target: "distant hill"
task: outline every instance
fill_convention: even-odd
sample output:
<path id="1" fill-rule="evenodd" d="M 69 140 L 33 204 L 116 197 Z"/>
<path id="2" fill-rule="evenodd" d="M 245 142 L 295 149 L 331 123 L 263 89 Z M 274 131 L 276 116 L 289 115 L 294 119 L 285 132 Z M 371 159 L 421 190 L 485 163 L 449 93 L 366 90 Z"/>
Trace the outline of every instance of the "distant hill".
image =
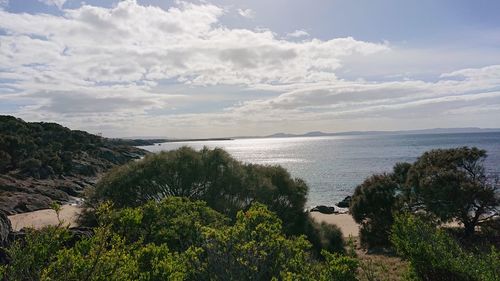
<path id="1" fill-rule="evenodd" d="M 357 135 L 390 135 L 413 134 L 436 134 L 459 133 L 479 133 L 496 132 L 500 132 L 500 128 L 487 128 L 466 127 L 462 128 L 440 128 L 428 129 L 412 130 L 390 131 L 351 131 L 331 133 L 327 133 L 319 131 L 314 131 L 302 134 L 276 133 L 271 135 L 263 136 L 249 136 L 233 137 L 237 139 L 242 138 L 278 138 L 301 137 L 309 137 L 332 136 Z"/>

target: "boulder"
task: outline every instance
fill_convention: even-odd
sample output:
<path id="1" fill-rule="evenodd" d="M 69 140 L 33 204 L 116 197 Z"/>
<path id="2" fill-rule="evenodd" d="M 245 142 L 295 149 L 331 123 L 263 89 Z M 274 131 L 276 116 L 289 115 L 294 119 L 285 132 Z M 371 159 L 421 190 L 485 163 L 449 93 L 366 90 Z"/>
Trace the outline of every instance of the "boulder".
<path id="1" fill-rule="evenodd" d="M 336 206 L 338 206 L 340 208 L 349 208 L 351 200 L 351 196 L 346 196 L 343 200 L 337 203 Z"/>
<path id="2" fill-rule="evenodd" d="M 338 213 L 335 208 L 336 207 L 330 206 L 319 205 L 311 209 L 310 212 L 319 212 L 325 214 L 331 214 Z"/>

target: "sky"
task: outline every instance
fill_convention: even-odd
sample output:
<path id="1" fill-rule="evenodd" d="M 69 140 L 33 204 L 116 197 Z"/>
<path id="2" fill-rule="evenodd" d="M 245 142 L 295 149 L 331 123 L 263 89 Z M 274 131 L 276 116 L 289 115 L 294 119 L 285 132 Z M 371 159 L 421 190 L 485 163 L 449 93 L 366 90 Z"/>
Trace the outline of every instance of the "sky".
<path id="1" fill-rule="evenodd" d="M 112 137 L 151 136 L 193 138 L 265 135 L 281 132 L 302 133 L 310 131 L 397 130 L 457 127 L 499 128 L 500 122 L 500 1 L 422 0 L 313 0 L 238 0 L 175 1 L 157 0 L 118 1 L 108 0 L 0 0 L 0 114 L 13 115 L 28 121 L 56 122 L 66 126 Z"/>

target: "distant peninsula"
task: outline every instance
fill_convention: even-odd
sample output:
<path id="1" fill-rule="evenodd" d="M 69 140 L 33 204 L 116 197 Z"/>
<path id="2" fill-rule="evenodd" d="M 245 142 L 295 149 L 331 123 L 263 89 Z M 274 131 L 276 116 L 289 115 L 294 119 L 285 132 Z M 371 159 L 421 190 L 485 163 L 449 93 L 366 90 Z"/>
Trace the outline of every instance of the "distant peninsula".
<path id="1" fill-rule="evenodd" d="M 442 134 L 465 133 L 481 133 L 500 132 L 500 128 L 488 128 L 466 127 L 461 128 L 439 128 L 427 129 L 409 130 L 387 131 L 351 131 L 330 133 L 318 131 L 313 131 L 302 134 L 280 133 L 276 133 L 271 135 L 261 136 L 242 136 L 234 137 L 234 139 L 257 138 L 282 138 L 305 137 L 312 137 L 335 136 L 364 135 L 397 135 L 420 134 Z"/>

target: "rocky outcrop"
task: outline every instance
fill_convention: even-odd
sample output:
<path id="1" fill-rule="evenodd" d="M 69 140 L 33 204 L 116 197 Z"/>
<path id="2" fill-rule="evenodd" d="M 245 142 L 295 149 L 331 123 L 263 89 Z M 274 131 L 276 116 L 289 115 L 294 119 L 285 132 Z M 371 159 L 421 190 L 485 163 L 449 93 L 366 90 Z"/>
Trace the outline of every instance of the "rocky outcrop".
<path id="1" fill-rule="evenodd" d="M 61 177 L 53 179 L 44 179 L 44 180 L 29 178 L 19 179 L 3 174 L 0 178 L 0 210 L 4 212 L 8 215 L 33 211 L 50 208 L 51 203 L 55 201 L 62 204 L 67 202 L 71 202 L 73 197 L 82 197 L 85 189 L 94 185 L 97 178 L 87 178 L 80 176 Z"/>
<path id="2" fill-rule="evenodd" d="M 328 206 L 320 205 L 311 209 L 310 212 L 317 212 L 325 214 L 330 214 L 339 213 L 336 210 L 336 208 L 332 206 Z"/>
<path id="3" fill-rule="evenodd" d="M 338 206 L 340 208 L 349 208 L 351 200 L 351 196 L 346 196 L 343 200 L 337 203 L 336 206 Z"/>

